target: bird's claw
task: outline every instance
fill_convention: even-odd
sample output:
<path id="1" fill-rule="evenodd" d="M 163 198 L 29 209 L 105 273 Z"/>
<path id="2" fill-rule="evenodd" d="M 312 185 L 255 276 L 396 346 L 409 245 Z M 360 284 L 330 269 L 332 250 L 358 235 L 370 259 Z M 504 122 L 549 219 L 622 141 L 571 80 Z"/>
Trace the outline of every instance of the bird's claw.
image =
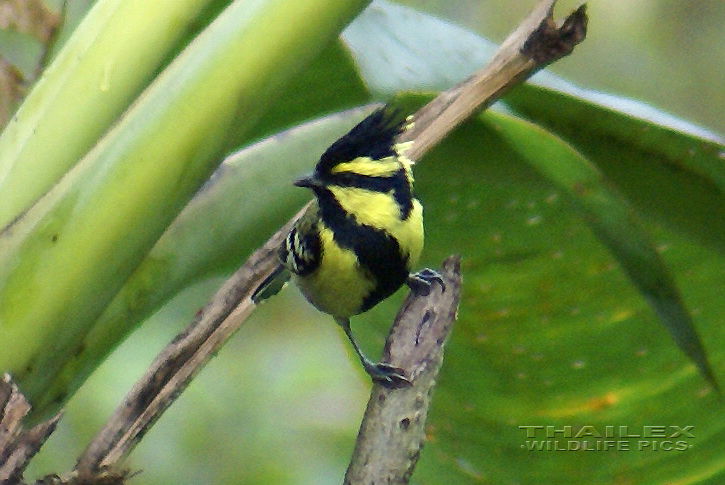
<path id="1" fill-rule="evenodd" d="M 375 381 L 380 383 L 387 387 L 396 388 L 406 386 L 411 384 L 411 382 L 404 374 L 403 369 L 384 363 L 380 363 L 364 362 L 364 367 L 366 371 L 371 377 Z"/>
<path id="2" fill-rule="evenodd" d="M 430 292 L 430 288 L 433 282 L 439 282 L 444 292 L 446 288 L 445 282 L 442 276 L 437 272 L 429 268 L 424 268 L 423 270 L 410 274 L 407 281 L 408 286 L 418 295 L 427 296 Z"/>

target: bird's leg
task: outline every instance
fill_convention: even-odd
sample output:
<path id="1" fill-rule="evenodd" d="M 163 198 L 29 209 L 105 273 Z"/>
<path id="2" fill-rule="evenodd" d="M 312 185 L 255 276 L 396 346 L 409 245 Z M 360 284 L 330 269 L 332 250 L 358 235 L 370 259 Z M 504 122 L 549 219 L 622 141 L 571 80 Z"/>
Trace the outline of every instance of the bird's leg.
<path id="1" fill-rule="evenodd" d="M 402 369 L 383 363 L 375 363 L 366 357 L 358 345 L 352 334 L 349 318 L 336 318 L 337 323 L 342 327 L 353 347 L 356 353 L 360 359 L 365 370 L 373 380 L 378 381 L 390 386 L 397 387 L 401 386 L 405 384 L 410 384 L 410 382 L 404 375 Z"/>
<path id="2" fill-rule="evenodd" d="M 426 296 L 430 293 L 430 288 L 433 282 L 438 282 L 445 292 L 445 283 L 441 275 L 434 270 L 427 268 L 409 275 L 407 280 L 407 284 L 417 295 Z"/>

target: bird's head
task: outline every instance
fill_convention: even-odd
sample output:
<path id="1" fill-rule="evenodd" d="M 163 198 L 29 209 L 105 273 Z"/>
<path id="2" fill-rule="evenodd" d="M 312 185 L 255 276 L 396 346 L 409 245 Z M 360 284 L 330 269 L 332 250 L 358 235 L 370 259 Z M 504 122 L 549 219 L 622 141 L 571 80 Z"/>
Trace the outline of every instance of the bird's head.
<path id="1" fill-rule="evenodd" d="M 410 167 L 411 163 L 401 154 L 402 147 L 397 142 L 397 137 L 405 128 L 405 118 L 396 110 L 386 107 L 375 111 L 335 142 L 323 153 L 313 172 L 296 180 L 293 185 L 310 188 L 317 193 L 330 186 L 358 188 L 386 192 L 403 184 L 412 185 L 412 177 Z"/>

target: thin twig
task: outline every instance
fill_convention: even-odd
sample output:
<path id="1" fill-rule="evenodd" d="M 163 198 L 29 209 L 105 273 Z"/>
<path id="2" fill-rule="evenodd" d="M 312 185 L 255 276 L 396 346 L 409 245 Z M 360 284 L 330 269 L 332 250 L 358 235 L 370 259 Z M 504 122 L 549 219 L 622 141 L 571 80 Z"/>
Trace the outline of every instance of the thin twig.
<path id="1" fill-rule="evenodd" d="M 301 212 L 287 223 L 259 249 L 230 277 L 207 305 L 197 313 L 192 323 L 159 354 L 150 367 L 129 393 L 114 414 L 81 455 L 75 470 L 78 476 L 89 479 L 104 470 L 117 466 L 165 410 L 185 388 L 197 373 L 242 324 L 256 306 L 250 298 L 252 293 L 278 265 L 277 253 L 280 245 Z"/>
<path id="2" fill-rule="evenodd" d="M 587 21 L 585 4 L 581 6 L 558 27 L 552 17 L 555 0 L 542 0 L 507 38 L 497 51 L 488 65 L 457 86 L 443 92 L 413 115 L 413 127 L 400 135 L 399 142 L 413 141 L 412 145 L 406 153 L 407 157 L 414 161 L 418 160 L 457 126 L 477 111 L 485 109 L 503 96 L 508 90 L 524 81 L 543 67 L 569 54 L 585 37 Z"/>
<path id="3" fill-rule="evenodd" d="M 29 430 L 24 429 L 22 423 L 24 418 L 30 410 L 31 406 L 23 395 L 19 392 L 18 388 L 9 375 L 5 374 L 0 381 L 0 484 L 11 484 L 20 483 L 24 471 L 30 460 L 36 453 L 54 430 L 60 417 L 60 413 L 48 420 L 38 424 Z"/>

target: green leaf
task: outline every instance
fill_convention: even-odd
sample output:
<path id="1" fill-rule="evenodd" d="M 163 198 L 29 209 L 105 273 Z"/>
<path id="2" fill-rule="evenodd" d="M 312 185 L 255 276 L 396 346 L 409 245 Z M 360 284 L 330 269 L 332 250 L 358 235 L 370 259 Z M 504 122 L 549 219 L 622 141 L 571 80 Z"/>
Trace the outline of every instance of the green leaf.
<path id="1" fill-rule="evenodd" d="M 50 389 L 35 402 L 36 409 L 43 410 L 77 389 L 106 356 L 134 329 L 165 303 L 186 288 L 209 277 L 233 272 L 253 250 L 257 248 L 309 199 L 308 192 L 293 188 L 291 181 L 316 163 L 316 158 L 333 142 L 358 122 L 371 109 L 365 108 L 329 116 L 280 133 L 250 146 L 227 157 L 208 182 L 184 209 L 127 281 L 83 339 L 83 347 L 56 370 Z"/>
<path id="2" fill-rule="evenodd" d="M 725 254 L 725 218 L 721 216 L 725 211 L 725 146 L 722 138 L 703 129 L 632 100 L 564 86 L 563 90 L 528 84 L 515 89 L 506 99 L 515 110 L 560 136 L 593 162 L 632 202 L 636 208 L 654 219 L 675 229 L 690 234 L 702 243 Z"/>
<path id="3" fill-rule="evenodd" d="M 252 3 L 235 1 L 167 67 L 96 146 L 63 180 L 2 234 L 0 268 L 0 319 L 6 351 L 0 355 L 0 368 L 12 371 L 31 402 L 40 401 L 53 381 L 53 373 L 83 347 L 83 336 L 195 191 L 210 174 L 227 142 L 229 127 L 251 130 L 279 88 L 327 45 L 366 2 L 355 0 L 336 3 L 334 9 L 323 1 L 299 3 L 286 0 L 269 0 Z"/>
<path id="4" fill-rule="evenodd" d="M 49 67 L 45 71 L 0 136 L 0 194 L 0 228 L 4 227 L 41 196 L 96 143 L 99 138 L 147 84 L 198 14 L 210 0 L 160 0 L 150 8 L 148 3 L 135 0 L 100 0 L 93 7 Z"/>
<path id="5" fill-rule="evenodd" d="M 361 75 L 372 92 L 382 97 L 390 97 L 403 91 L 426 92 L 441 91 L 447 89 L 485 65 L 496 49 L 496 45 L 465 29 L 409 8 L 385 1 L 376 0 L 343 32 L 342 37 L 356 61 Z"/>
<path id="6" fill-rule="evenodd" d="M 490 113 L 486 118 L 511 145 L 512 149 L 519 153 L 557 187 L 565 193 L 598 237 L 610 250 L 635 284 L 655 310 L 675 341 L 685 354 L 696 363 L 703 376 L 717 388 L 717 383 L 707 360 L 705 351 L 670 272 L 656 250 L 633 209 L 612 187 L 597 169 L 571 147 L 546 131 L 533 125 L 506 115 Z"/>
<path id="7" fill-rule="evenodd" d="M 550 83 L 568 90 L 569 94 L 529 85 L 520 87 L 507 99 L 514 107 L 558 133 L 598 165 L 624 193 L 673 224 L 722 249 L 725 229 L 723 186 L 725 170 L 722 160 L 725 149 L 717 137 L 693 126 L 641 105 L 612 97 L 590 94 L 583 99 L 575 95 L 583 92 L 551 77 L 541 76 Z M 356 55 L 369 84 L 382 92 L 390 91 L 396 82 L 410 89 L 424 90 L 431 86 L 444 85 L 469 74 L 471 64 L 458 59 L 473 59 L 489 49 L 486 42 L 461 29 L 400 7 L 380 2 L 366 12 L 346 33 L 346 40 Z M 715 383 L 702 346 L 678 290 L 661 260 L 635 221 L 634 213 L 624 203 L 602 204 L 600 192 L 586 195 L 585 217 L 605 244 L 610 248 L 655 310 L 680 347 L 698 366 L 705 377 Z M 534 150 L 527 150 L 527 134 L 511 141 L 521 150 L 526 150 L 526 157 L 574 195 L 581 180 L 562 180 L 561 176 L 578 177 L 582 172 L 566 173 L 572 166 L 562 167 L 556 165 L 572 158 L 553 156 L 537 158 L 537 152 L 547 145 L 534 144 Z M 443 45 L 435 49 L 429 44 L 431 37 Z M 592 171 L 587 178 L 594 181 L 600 176 Z M 406 34 L 403 41 L 398 36 L 403 28 Z M 592 190 L 586 182 L 580 190 Z M 583 193 L 578 193 L 579 200 L 584 201 Z"/>
<path id="8" fill-rule="evenodd" d="M 492 113 L 465 125 L 416 165 L 416 190 L 426 210 L 426 245 L 423 266 L 436 266 L 448 253 L 463 253 L 463 297 L 430 414 L 429 439 L 413 478 L 420 483 L 515 483 L 610 484 L 625 476 L 634 483 L 660 484 L 675 480 L 690 484 L 704 476 L 722 476 L 721 454 L 710 451 L 725 434 L 718 401 L 656 323 L 657 319 L 612 257 L 582 219 L 584 212 L 597 231 L 613 232 L 611 244 L 621 244 L 620 251 L 643 251 L 625 256 L 632 268 L 639 264 L 666 278 L 641 233 L 619 235 L 616 228 L 642 228 L 626 218 L 632 214 L 608 188 L 586 178 L 595 174 L 570 148 L 542 130 Z M 725 337 L 720 320 L 725 307 L 718 295 L 725 260 L 697 245 L 687 236 L 647 224 L 657 247 L 666 245 L 666 259 L 693 308 L 697 309 L 697 323 L 713 353 L 715 367 L 721 362 Z M 577 433 L 583 426 L 616 427 L 613 440 L 632 451 L 588 452 L 528 451 L 534 440 L 553 447 L 556 440 L 540 433 L 533 441 L 520 426 L 573 427 Z M 651 449 L 638 450 L 641 441 L 655 446 L 668 440 L 620 437 L 620 426 L 628 426 L 631 435 L 652 424 L 695 426 L 694 438 L 684 438 L 686 451 L 664 455 Z M 390 301 L 353 320 L 353 329 L 379 346 L 397 302 Z M 572 200 L 568 178 L 585 178 L 589 192 Z M 531 155 L 544 161 L 557 154 L 560 165 L 545 166 L 545 175 L 531 165 Z M 555 435 L 561 447 L 582 442 L 559 433 Z M 578 170 L 564 167 L 566 157 L 574 157 Z M 586 439 L 592 447 L 604 440 Z M 603 209 L 618 209 L 613 215 Z M 529 138 L 522 148 L 521 137 Z M 643 284 L 655 284 L 646 277 Z"/>

